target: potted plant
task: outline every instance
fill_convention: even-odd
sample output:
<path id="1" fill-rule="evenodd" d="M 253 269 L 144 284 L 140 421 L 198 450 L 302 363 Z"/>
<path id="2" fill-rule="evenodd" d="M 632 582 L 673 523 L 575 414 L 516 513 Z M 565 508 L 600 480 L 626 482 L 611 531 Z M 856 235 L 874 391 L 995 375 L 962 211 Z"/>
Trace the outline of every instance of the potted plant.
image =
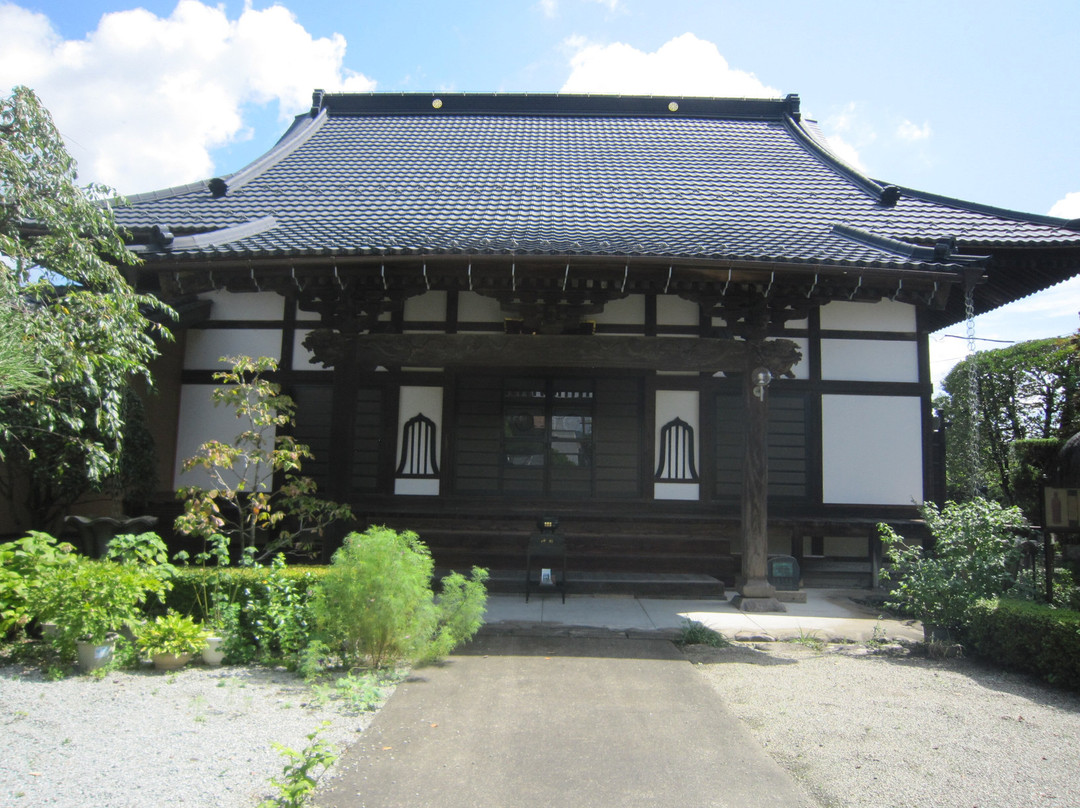
<path id="1" fill-rule="evenodd" d="M 194 560 L 199 566 L 194 569 L 193 586 L 196 611 L 202 618 L 206 639 L 202 652 L 203 661 L 209 665 L 219 665 L 223 662 L 230 627 L 236 624 L 238 608 L 235 597 L 239 584 L 225 572 L 229 565 L 229 539 L 220 533 L 212 533 L 203 551 L 195 555 Z M 181 551 L 175 555 L 177 560 L 187 563 L 189 557 L 186 551 Z"/>
<path id="2" fill-rule="evenodd" d="M 176 670 L 187 664 L 193 654 L 202 650 L 206 642 L 206 631 L 190 617 L 178 614 L 170 610 L 166 615 L 160 616 L 138 628 L 137 643 L 141 651 L 151 658 L 156 669 L 161 670 Z"/>
<path id="3" fill-rule="evenodd" d="M 139 564 L 92 560 L 80 557 L 75 562 L 53 569 L 35 593 L 33 609 L 39 620 L 56 623 L 56 631 L 45 641 L 56 650 L 62 662 L 69 662 L 78 658 L 80 667 L 88 671 L 108 663 L 111 659 L 116 636 L 123 629 L 133 629 L 142 615 L 141 608 L 152 594 L 162 601 L 169 586 L 168 580 Z"/>

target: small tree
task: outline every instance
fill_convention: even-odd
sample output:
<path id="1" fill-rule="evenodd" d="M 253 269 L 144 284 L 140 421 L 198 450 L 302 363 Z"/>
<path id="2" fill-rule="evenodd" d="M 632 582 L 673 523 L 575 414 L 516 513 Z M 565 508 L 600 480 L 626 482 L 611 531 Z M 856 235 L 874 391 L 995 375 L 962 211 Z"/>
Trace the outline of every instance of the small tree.
<path id="1" fill-rule="evenodd" d="M 181 488 L 177 495 L 184 500 L 184 513 L 174 522 L 177 530 L 213 543 L 216 536 L 226 536 L 243 557 L 262 562 L 282 550 L 301 549 L 334 521 L 352 519 L 351 508 L 318 498 L 315 481 L 299 475 L 303 459 L 313 457 L 308 447 L 281 431 L 294 423 L 295 403 L 264 375 L 276 371 L 278 365 L 272 358 L 222 357 L 231 369 L 213 374 L 215 380 L 224 384 L 212 391 L 212 403 L 232 409 L 243 430 L 230 443 L 212 439 L 201 446 L 197 454 L 183 463 L 185 473 L 200 468 L 211 478 L 211 487 L 192 485 Z M 277 474 L 282 476 L 281 484 L 276 486 Z"/>
<path id="2" fill-rule="evenodd" d="M 136 293 L 119 268 L 136 264 L 137 258 L 126 248 L 107 201 L 112 192 L 100 185 L 79 186 L 76 167 L 46 109 L 30 89 L 18 86 L 9 98 L 0 99 L 0 293 L 1 325 L 15 329 L 6 339 L 17 368 L 29 362 L 43 382 L 34 383 L 23 374 L 21 384 L 0 391 L 0 490 L 20 526 L 48 530 L 81 493 L 115 475 L 127 435 L 123 400 L 131 380 L 141 377 L 150 383 L 149 361 L 158 354 L 154 339 L 168 339 L 169 331 L 149 317 L 170 318 L 173 311 L 151 296 Z"/>
<path id="3" fill-rule="evenodd" d="M 413 531 L 398 532 L 386 527 L 371 527 L 363 534 L 351 533 L 334 555 L 329 569 L 323 577 L 314 602 L 314 610 L 325 641 L 351 668 L 368 665 L 376 668 L 399 662 L 432 661 L 447 656 L 454 647 L 473 636 L 482 624 L 486 603 L 487 570 L 474 567 L 470 579 L 456 572 L 442 579 L 442 595 L 436 600 L 431 587 L 434 564 L 429 551 Z"/>

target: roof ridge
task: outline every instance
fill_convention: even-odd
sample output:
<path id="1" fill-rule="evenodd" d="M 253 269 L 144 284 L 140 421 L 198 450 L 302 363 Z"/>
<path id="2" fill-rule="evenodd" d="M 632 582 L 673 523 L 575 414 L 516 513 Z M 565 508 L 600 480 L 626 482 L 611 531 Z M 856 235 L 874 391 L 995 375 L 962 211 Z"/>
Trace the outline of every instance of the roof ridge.
<path id="1" fill-rule="evenodd" d="M 154 201 L 207 189 L 209 185 L 209 180 L 205 179 L 181 185 L 173 186 L 158 190 L 129 195 L 121 195 L 111 200 L 106 200 L 107 203 L 129 204 Z"/>
<path id="2" fill-rule="evenodd" d="M 877 234 L 865 229 L 841 223 L 832 224 L 831 232 L 854 242 L 923 263 L 951 264 L 964 266 L 977 265 L 989 260 L 989 256 L 962 255 L 954 252 L 956 239 L 942 239 L 933 247 Z"/>
<path id="3" fill-rule="evenodd" d="M 806 124 L 810 120 L 788 117 L 785 121 L 798 141 L 809 148 L 811 152 L 852 181 L 863 191 L 883 204 L 890 207 L 896 202 L 889 189 L 891 186 L 880 183 L 865 175 L 835 154 L 821 138 L 812 133 Z"/>
<path id="4" fill-rule="evenodd" d="M 171 232 L 165 234 L 167 240 L 156 249 L 150 245 L 129 245 L 129 249 L 135 252 L 153 251 L 166 253 L 202 249 L 262 234 L 278 225 L 275 215 L 266 215 L 239 224 L 191 235 L 173 237 Z"/>
<path id="5" fill-rule="evenodd" d="M 205 179 L 153 191 L 130 195 L 122 195 L 103 202 L 121 205 L 156 201 L 209 189 L 216 196 L 223 196 L 230 190 L 234 190 L 241 187 L 286 157 L 318 131 L 325 122 L 327 116 L 324 109 L 318 116 L 299 115 L 293 124 L 269 150 L 238 171 L 218 177 Z M 215 185 L 221 189 L 220 193 L 215 189 Z"/>
<path id="6" fill-rule="evenodd" d="M 240 188 L 280 162 L 313 137 L 322 127 L 328 118 L 328 111 L 324 107 L 315 114 L 314 108 L 311 114 L 307 113 L 296 116 L 293 124 L 271 149 L 244 167 L 227 176 L 228 188 L 232 190 Z"/>
<path id="7" fill-rule="evenodd" d="M 799 96 L 791 94 L 781 98 L 715 98 L 674 94 L 645 96 L 641 95 L 556 93 L 462 93 L 458 92 L 402 93 L 324 93 L 316 91 L 312 108 L 338 115 L 480 115 L 590 117 L 663 117 L 779 120 L 799 112 Z"/>

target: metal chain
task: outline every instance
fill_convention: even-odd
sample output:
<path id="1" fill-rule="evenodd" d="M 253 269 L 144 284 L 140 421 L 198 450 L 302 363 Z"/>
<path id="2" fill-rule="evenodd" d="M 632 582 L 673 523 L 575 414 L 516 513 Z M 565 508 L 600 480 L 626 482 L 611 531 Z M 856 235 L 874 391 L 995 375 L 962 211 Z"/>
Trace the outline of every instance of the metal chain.
<path id="1" fill-rule="evenodd" d="M 968 496 L 973 499 L 981 494 L 980 444 L 981 408 L 979 404 L 979 394 L 975 358 L 977 353 L 974 320 L 973 283 L 969 282 L 965 288 L 965 309 L 967 340 L 968 396 L 969 434 L 966 441 L 967 479 Z"/>

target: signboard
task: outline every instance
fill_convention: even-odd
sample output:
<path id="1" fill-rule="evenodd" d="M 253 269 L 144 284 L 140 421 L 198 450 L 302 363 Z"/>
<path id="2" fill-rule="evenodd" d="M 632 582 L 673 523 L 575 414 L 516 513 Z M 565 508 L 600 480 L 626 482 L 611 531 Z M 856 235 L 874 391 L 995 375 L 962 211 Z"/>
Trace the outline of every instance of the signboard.
<path id="1" fill-rule="evenodd" d="M 1080 488 L 1060 488 L 1044 487 L 1044 529 L 1055 532 L 1080 531 Z"/>

